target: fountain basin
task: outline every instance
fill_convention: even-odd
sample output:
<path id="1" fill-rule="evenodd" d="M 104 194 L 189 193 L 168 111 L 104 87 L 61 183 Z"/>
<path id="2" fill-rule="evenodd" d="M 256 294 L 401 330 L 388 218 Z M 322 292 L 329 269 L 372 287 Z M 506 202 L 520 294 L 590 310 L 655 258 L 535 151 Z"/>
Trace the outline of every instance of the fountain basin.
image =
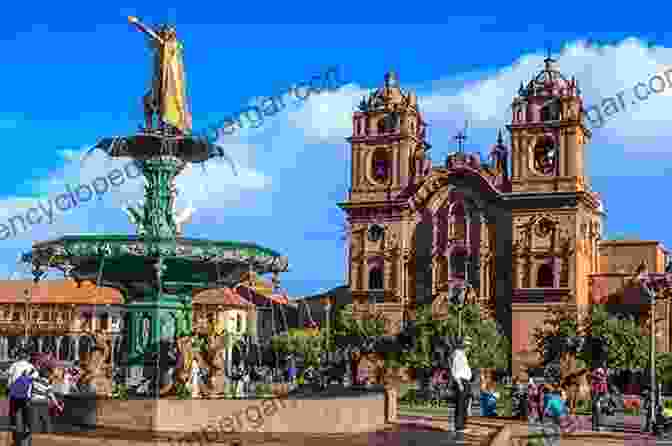
<path id="1" fill-rule="evenodd" d="M 192 436 L 204 431 L 211 435 L 223 435 L 248 432 L 307 433 L 354 433 L 365 432 L 382 428 L 386 423 L 386 403 L 384 394 L 377 392 L 359 393 L 354 391 L 338 396 L 297 398 L 292 395 L 265 399 L 192 399 L 182 400 L 175 398 L 118 400 L 97 398 L 92 395 L 65 395 L 65 413 L 59 418 L 55 427 L 58 433 L 88 430 L 101 430 L 126 432 L 130 435 L 144 432 L 159 437 L 163 434 Z"/>
<path id="2" fill-rule="evenodd" d="M 98 235 L 82 234 L 64 236 L 58 239 L 33 244 L 32 252 L 24 254 L 22 260 L 33 265 L 50 266 L 59 269 L 75 279 L 97 281 L 100 271 L 101 256 L 106 257 L 100 285 L 127 290 L 132 294 L 144 294 L 156 274 L 155 259 L 161 256 L 164 260 L 164 290 L 175 288 L 179 290 L 217 288 L 223 286 L 231 286 L 239 281 L 241 274 L 252 269 L 259 274 L 286 271 L 288 266 L 287 258 L 270 249 L 252 243 L 208 240 L 178 237 L 169 239 L 155 239 L 129 235 Z"/>

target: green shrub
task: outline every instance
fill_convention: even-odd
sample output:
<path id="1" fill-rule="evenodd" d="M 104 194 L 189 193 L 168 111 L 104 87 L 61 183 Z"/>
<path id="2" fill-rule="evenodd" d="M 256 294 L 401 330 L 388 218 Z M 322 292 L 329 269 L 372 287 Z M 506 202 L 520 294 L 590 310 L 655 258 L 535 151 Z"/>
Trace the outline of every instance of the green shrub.
<path id="1" fill-rule="evenodd" d="M 417 403 L 417 389 L 413 388 L 409 388 L 407 392 L 402 396 L 401 401 L 412 405 Z"/>
<path id="2" fill-rule="evenodd" d="M 126 385 L 122 384 L 114 384 L 113 387 L 112 397 L 113 399 L 122 400 L 127 400 L 129 399 L 128 388 Z"/>
<path id="3" fill-rule="evenodd" d="M 187 385 L 182 383 L 178 383 L 177 385 L 176 383 L 176 394 L 177 398 L 182 400 L 191 399 L 192 396 L 191 391 Z"/>
<path id="4" fill-rule="evenodd" d="M 265 397 L 272 396 L 272 386 L 269 384 L 263 383 L 261 383 L 257 385 L 255 389 L 255 393 L 257 397 Z"/>
<path id="5" fill-rule="evenodd" d="M 8 399 L 9 391 L 9 390 L 6 384 L 2 383 L 0 383 L 0 399 Z"/>

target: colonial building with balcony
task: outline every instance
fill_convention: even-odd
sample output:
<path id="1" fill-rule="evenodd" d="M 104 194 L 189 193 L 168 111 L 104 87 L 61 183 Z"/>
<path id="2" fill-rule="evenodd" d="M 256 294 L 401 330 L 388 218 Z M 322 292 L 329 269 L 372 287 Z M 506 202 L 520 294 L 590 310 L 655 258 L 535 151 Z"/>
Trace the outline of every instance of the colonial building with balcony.
<path id="1" fill-rule="evenodd" d="M 112 336 L 113 344 L 113 360 L 123 357 L 124 349 L 125 318 L 122 295 L 116 289 L 101 287 L 86 281 L 79 284 L 70 280 L 45 280 L 36 284 L 31 280 L 0 281 L 0 362 L 12 361 L 14 348 L 27 335 L 35 351 L 53 353 L 59 360 L 75 363 L 80 360 L 80 355 L 93 349 L 92 340 L 88 333 L 104 331 Z M 256 306 L 228 287 L 197 292 L 192 299 L 192 325 L 196 333 L 203 334 L 214 331 L 221 332 L 226 331 L 239 335 L 248 334 L 256 338 L 257 324 Z"/>

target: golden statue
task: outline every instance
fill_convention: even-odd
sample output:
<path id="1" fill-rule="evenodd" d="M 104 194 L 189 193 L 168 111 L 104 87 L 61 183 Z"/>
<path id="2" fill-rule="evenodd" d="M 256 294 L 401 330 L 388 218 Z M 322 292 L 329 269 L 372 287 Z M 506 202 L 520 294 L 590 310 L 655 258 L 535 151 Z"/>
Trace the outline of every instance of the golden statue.
<path id="1" fill-rule="evenodd" d="M 148 131 L 153 129 L 153 116 L 157 116 L 157 128 L 162 131 L 171 129 L 182 135 L 191 133 L 192 127 L 192 121 L 190 112 L 188 108 L 182 44 L 178 41 L 175 28 L 168 25 L 163 25 L 154 30 L 140 22 L 138 18 L 129 15 L 128 20 L 150 38 L 150 44 L 154 52 L 154 64 L 151 90 L 144 97 L 144 104 L 146 127 Z"/>

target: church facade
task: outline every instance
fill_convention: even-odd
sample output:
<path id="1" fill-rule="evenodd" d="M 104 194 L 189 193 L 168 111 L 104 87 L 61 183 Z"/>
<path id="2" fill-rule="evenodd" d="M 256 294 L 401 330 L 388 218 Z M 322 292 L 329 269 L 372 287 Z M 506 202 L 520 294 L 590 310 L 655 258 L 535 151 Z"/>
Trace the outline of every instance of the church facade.
<path id="1" fill-rule="evenodd" d="M 353 116 L 353 134 L 348 140 L 351 146 L 351 186 L 347 203 L 338 203 L 347 215 L 349 235 L 349 284 L 355 311 L 383 311 L 394 322 L 409 316 L 415 304 L 431 303 L 437 317 L 441 316 L 456 290 L 466 289 L 467 301 L 481 305 L 483 317 L 496 318 L 513 344 L 514 353 L 528 348 L 531 330 L 540 324 L 549 305 L 574 305 L 581 313 L 591 305 L 591 278 L 600 273 L 600 248 L 604 211 L 599 195 L 591 190 L 585 162 L 591 134 L 584 121 L 582 101 L 576 80 L 562 76 L 555 61 L 548 58 L 540 72 L 513 94 L 511 119 L 508 125 L 508 147 L 500 131 L 486 161 L 477 153 L 465 153 L 461 145 L 438 166 L 429 161 L 430 144 L 425 140 L 426 126 L 414 92 L 403 92 L 394 73 L 387 73 L 384 86 L 365 98 Z"/>

